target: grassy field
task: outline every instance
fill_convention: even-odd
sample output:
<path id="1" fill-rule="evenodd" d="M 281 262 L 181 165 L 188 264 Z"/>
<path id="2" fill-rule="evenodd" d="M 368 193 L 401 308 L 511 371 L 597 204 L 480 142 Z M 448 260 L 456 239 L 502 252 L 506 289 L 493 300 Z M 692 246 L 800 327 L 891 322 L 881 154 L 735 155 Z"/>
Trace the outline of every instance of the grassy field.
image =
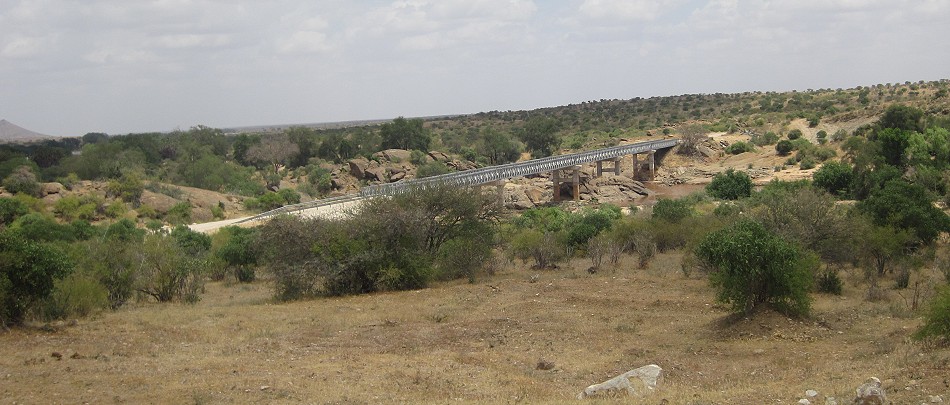
<path id="1" fill-rule="evenodd" d="M 828 395 L 849 403 L 857 386 L 873 375 L 883 380 L 893 403 L 921 403 L 938 394 L 950 401 L 950 348 L 924 348 L 908 340 L 920 321 L 909 307 L 913 290 L 887 291 L 885 300 L 866 302 L 860 275 L 845 272 L 846 287 L 844 296 L 815 295 L 813 318 L 797 321 L 765 310 L 749 318 L 729 317 L 725 308 L 715 305 L 712 289 L 700 274 L 687 278 L 679 271 L 681 255 L 661 253 L 647 269 L 637 269 L 633 257 L 591 276 L 585 270 L 590 263 L 579 260 L 550 271 L 531 270 L 518 263 L 481 282 L 440 284 L 426 290 L 273 304 L 266 281 L 248 285 L 212 283 L 198 305 L 142 303 L 71 324 L 17 328 L 0 334 L 0 403 L 555 403 L 572 402 L 583 388 L 634 368 L 655 362 L 666 371 L 659 390 L 632 398 L 634 403 L 709 404 L 796 403 L 809 388 L 819 391 L 818 404 Z M 936 285 L 938 278 L 926 271 L 913 276 L 925 286 Z M 626 397 L 594 401 L 629 403 Z"/>

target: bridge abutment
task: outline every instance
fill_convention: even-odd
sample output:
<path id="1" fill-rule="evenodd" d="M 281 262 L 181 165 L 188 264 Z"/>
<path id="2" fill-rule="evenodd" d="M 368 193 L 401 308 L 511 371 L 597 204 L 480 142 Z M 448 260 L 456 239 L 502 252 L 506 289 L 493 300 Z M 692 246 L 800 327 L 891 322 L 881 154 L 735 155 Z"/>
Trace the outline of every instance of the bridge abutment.
<path id="1" fill-rule="evenodd" d="M 580 174 L 581 166 L 577 165 L 560 169 L 556 169 L 552 172 L 553 190 L 553 201 L 557 202 L 561 201 L 561 184 L 567 183 L 571 185 L 572 197 L 574 201 L 578 201 L 580 195 L 579 191 L 580 181 Z M 563 171 L 571 171 L 565 177 Z"/>

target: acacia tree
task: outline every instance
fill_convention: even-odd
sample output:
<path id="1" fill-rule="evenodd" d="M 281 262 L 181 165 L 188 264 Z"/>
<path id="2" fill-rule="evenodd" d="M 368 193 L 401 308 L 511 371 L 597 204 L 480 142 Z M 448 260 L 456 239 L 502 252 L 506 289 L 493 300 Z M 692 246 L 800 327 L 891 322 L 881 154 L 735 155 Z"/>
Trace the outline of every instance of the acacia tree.
<path id="1" fill-rule="evenodd" d="M 265 162 L 273 167 L 274 173 L 278 173 L 281 166 L 286 163 L 289 159 L 295 156 L 299 153 L 299 148 L 295 143 L 291 142 L 288 136 L 284 134 L 263 137 L 259 143 L 250 147 L 247 152 L 247 156 L 252 160 L 261 162 Z"/>
<path id="2" fill-rule="evenodd" d="M 561 141 L 557 134 L 559 128 L 559 124 L 555 119 L 542 117 L 533 117 L 524 124 L 520 137 L 534 157 L 539 157 L 550 156 L 560 145 Z"/>
<path id="3" fill-rule="evenodd" d="M 424 122 L 421 118 L 407 119 L 403 117 L 398 117 L 391 123 L 385 123 L 380 126 L 380 134 L 382 138 L 381 146 L 385 149 L 393 148 L 397 149 L 429 151 L 431 140 L 430 136 L 423 127 Z"/>

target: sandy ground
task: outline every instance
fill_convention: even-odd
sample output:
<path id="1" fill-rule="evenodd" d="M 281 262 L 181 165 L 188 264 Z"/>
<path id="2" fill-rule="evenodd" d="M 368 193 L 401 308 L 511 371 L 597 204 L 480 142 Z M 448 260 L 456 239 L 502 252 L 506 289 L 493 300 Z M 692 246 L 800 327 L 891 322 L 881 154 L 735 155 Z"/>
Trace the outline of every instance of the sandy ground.
<path id="1" fill-rule="evenodd" d="M 826 395 L 849 401 L 858 385 L 872 375 L 884 380 L 893 403 L 922 403 L 937 394 L 950 401 L 950 349 L 927 349 L 908 340 L 920 322 L 904 301 L 910 292 L 889 290 L 885 301 L 866 302 L 858 271 L 843 272 L 847 284 L 844 296 L 815 295 L 814 316 L 797 321 L 766 310 L 749 318 L 730 318 L 726 310 L 714 303 L 713 291 L 701 275 L 684 276 L 679 270 L 680 254 L 660 254 L 647 269 L 638 269 L 632 256 L 593 275 L 586 273 L 589 261 L 579 259 L 557 270 L 536 271 L 516 262 L 492 277 L 474 283 L 452 282 L 424 290 L 274 304 L 266 280 L 250 284 L 212 283 L 198 305 L 141 303 L 66 325 L 14 329 L 0 334 L 0 403 L 318 403 L 337 404 L 416 403 L 570 403 L 583 388 L 645 364 L 659 364 L 666 372 L 658 391 L 629 398 L 607 399 L 608 403 L 732 404 L 795 403 L 811 388 L 820 392 L 814 403 L 823 403 Z M 933 273 L 914 273 L 925 285 L 936 284 Z"/>

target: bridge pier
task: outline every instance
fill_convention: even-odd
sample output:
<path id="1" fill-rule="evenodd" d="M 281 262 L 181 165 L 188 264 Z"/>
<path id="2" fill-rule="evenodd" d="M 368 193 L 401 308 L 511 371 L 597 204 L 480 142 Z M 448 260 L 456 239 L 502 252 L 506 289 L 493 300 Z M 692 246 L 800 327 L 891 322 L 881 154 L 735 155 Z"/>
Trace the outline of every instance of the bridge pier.
<path id="1" fill-rule="evenodd" d="M 655 150 L 650 150 L 652 151 L 647 152 L 648 156 L 648 160 L 649 168 L 650 172 L 649 181 L 655 181 Z M 633 177 L 635 180 L 638 179 L 639 172 L 641 168 L 638 159 L 639 154 L 633 153 L 633 167 L 634 165 Z"/>
<path id="2" fill-rule="evenodd" d="M 602 176 L 604 172 L 603 163 L 606 162 L 613 162 L 613 168 L 608 168 L 608 170 L 612 170 L 615 175 L 620 175 L 621 169 L 621 163 L 622 157 L 617 157 L 608 160 L 604 160 L 598 161 L 596 163 L 597 170 L 596 171 L 598 177 Z"/>
<path id="3" fill-rule="evenodd" d="M 495 190 L 497 201 L 500 207 L 504 207 L 504 187 L 507 182 L 507 179 L 502 179 L 494 181 L 484 184 L 486 185 L 495 187 Z"/>
<path id="4" fill-rule="evenodd" d="M 580 178 L 579 178 L 581 166 L 576 165 L 560 169 L 556 169 L 552 172 L 553 190 L 553 202 L 561 202 L 560 187 L 562 183 L 570 183 L 572 186 L 572 197 L 574 201 L 579 201 L 579 192 Z M 563 170 L 569 170 L 573 172 L 570 176 L 570 178 L 562 179 L 561 175 Z"/>

